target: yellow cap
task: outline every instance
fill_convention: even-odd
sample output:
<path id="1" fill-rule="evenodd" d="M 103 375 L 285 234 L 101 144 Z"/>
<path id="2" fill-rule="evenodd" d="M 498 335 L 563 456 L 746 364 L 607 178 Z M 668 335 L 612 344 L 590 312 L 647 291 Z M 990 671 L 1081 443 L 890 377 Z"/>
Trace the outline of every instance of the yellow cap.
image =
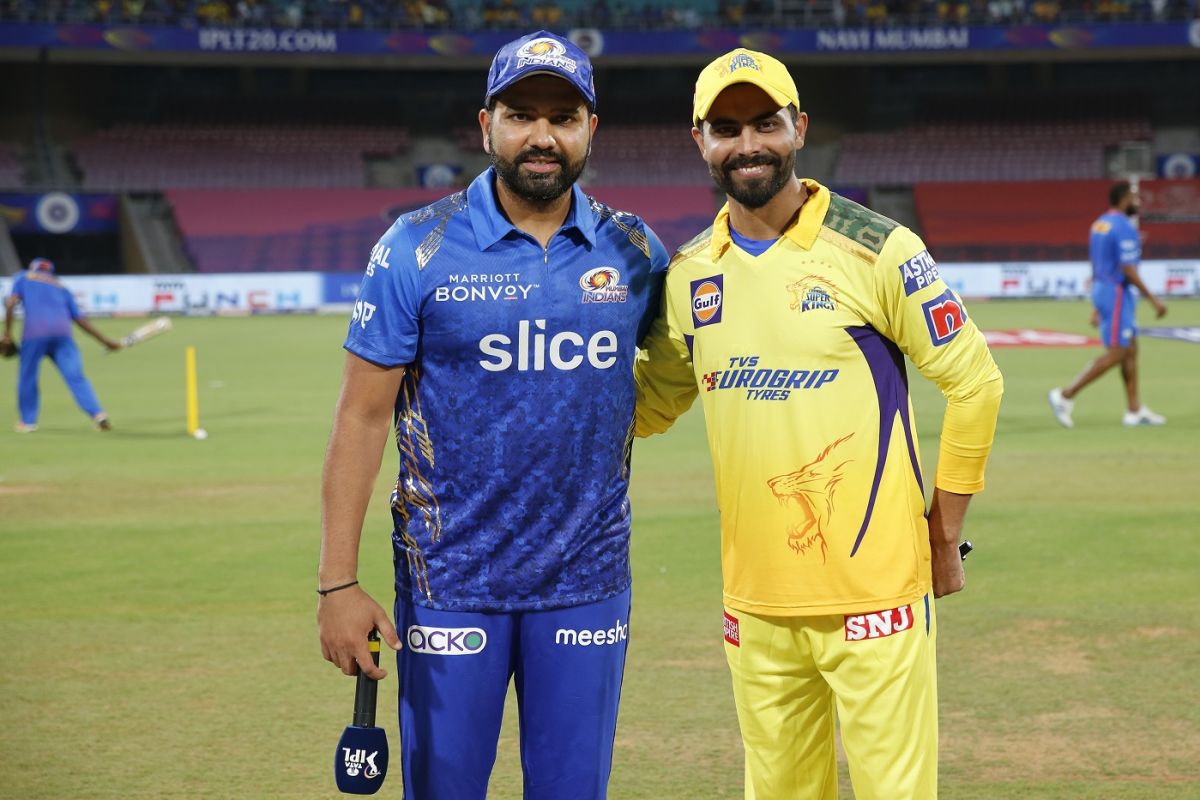
<path id="1" fill-rule="evenodd" d="M 763 53 L 740 48 L 719 57 L 702 70 L 695 85 L 693 120 L 695 124 L 704 119 L 720 93 L 733 84 L 746 83 L 759 87 L 783 108 L 793 103 L 799 110 L 799 101 L 796 85 L 786 67 L 778 60 Z"/>

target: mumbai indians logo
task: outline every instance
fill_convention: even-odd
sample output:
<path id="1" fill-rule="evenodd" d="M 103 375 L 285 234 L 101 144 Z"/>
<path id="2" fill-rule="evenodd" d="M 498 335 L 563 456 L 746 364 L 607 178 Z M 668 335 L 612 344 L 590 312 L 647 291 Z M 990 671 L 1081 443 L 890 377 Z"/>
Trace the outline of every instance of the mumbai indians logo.
<path id="1" fill-rule="evenodd" d="M 517 68 L 519 69 L 528 65 L 542 65 L 559 67 L 573 73 L 577 70 L 577 62 L 565 55 L 565 46 L 551 38 L 539 38 L 525 44 L 517 52 Z"/>
<path id="2" fill-rule="evenodd" d="M 603 266 L 589 270 L 582 275 L 578 283 L 583 292 L 582 303 L 601 303 L 626 302 L 628 295 L 628 285 L 620 285 L 620 274 L 618 270 L 612 267 Z"/>
<path id="3" fill-rule="evenodd" d="M 759 64 L 753 57 L 746 53 L 739 53 L 730 60 L 728 68 L 730 74 L 742 68 L 749 68 L 757 71 L 761 71 Z"/>
<path id="4" fill-rule="evenodd" d="M 691 282 L 691 307 L 694 325 L 696 328 L 720 322 L 722 316 L 723 290 L 723 274 Z"/>

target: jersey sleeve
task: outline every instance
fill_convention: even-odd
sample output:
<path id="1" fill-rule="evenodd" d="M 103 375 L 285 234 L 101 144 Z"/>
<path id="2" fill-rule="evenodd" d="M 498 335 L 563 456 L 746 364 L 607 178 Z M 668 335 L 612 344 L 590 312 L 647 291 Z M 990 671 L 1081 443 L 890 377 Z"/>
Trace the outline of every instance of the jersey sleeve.
<path id="1" fill-rule="evenodd" d="M 62 291 L 65 293 L 67 309 L 71 320 L 79 320 L 83 315 L 79 308 L 74 294 L 68 289 L 63 286 Z"/>
<path id="2" fill-rule="evenodd" d="M 888 239 L 875 266 L 874 276 L 878 308 L 872 325 L 901 349 L 925 377 L 935 383 L 948 401 L 943 423 L 935 486 L 952 492 L 971 495 L 983 489 L 986 463 L 992 444 L 1004 381 L 983 336 L 969 316 L 961 298 L 941 279 L 937 266 L 919 238 L 906 228 L 898 228 Z"/>
<path id="3" fill-rule="evenodd" d="M 1126 219 L 1114 227 L 1113 235 L 1116 239 L 1117 259 L 1120 266 L 1138 266 L 1141 259 L 1141 253 L 1140 236 L 1138 230 Z"/>
<path id="4" fill-rule="evenodd" d="M 352 314 L 344 346 L 346 350 L 379 366 L 390 367 L 412 363 L 418 346 L 421 297 L 420 273 L 404 222 L 401 217 L 382 237 L 372 251 Z"/>
<path id="5" fill-rule="evenodd" d="M 650 227 L 643 222 L 643 228 L 648 244 L 650 265 L 649 280 L 649 291 L 646 306 L 638 328 L 638 345 L 641 347 L 660 309 L 664 281 L 670 257 L 663 243 Z"/>
<path id="6" fill-rule="evenodd" d="M 692 332 L 683 328 L 672 298 L 671 285 L 668 277 L 664 290 L 659 312 L 643 342 L 634 366 L 636 394 L 635 421 L 635 435 L 642 437 L 664 432 L 690 407 L 698 393 L 692 363 L 691 354 L 687 341 Z"/>
<path id="7" fill-rule="evenodd" d="M 24 302 L 24 287 L 26 280 L 23 272 L 17 274 L 14 278 L 10 288 L 10 294 L 15 297 Z"/>

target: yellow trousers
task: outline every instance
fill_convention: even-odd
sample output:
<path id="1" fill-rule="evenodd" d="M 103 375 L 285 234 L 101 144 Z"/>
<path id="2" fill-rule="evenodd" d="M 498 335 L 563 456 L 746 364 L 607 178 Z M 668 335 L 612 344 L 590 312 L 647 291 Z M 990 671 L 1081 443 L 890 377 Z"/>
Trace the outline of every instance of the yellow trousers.
<path id="1" fill-rule="evenodd" d="M 835 720 L 839 721 L 856 800 L 934 800 L 937 796 L 937 754 L 936 619 L 931 595 L 910 605 L 873 614 L 802 617 L 767 617 L 726 608 L 725 648 L 745 752 L 745 797 L 749 800 L 837 800 Z"/>

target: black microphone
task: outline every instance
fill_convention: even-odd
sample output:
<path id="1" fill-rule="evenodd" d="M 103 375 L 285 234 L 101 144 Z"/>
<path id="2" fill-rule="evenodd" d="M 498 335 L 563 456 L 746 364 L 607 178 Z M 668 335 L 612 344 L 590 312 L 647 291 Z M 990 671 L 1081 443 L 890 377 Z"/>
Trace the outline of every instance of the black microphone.
<path id="1" fill-rule="evenodd" d="M 353 723 L 347 726 L 338 743 L 334 758 L 334 770 L 337 787 L 343 793 L 367 795 L 378 792 L 386 774 L 388 762 L 388 744 L 385 730 L 375 727 L 377 689 L 377 681 L 368 677 L 360 668 L 357 677 Z M 375 664 L 379 663 L 380 645 L 378 633 L 373 629 L 368 637 L 372 659 Z"/>

